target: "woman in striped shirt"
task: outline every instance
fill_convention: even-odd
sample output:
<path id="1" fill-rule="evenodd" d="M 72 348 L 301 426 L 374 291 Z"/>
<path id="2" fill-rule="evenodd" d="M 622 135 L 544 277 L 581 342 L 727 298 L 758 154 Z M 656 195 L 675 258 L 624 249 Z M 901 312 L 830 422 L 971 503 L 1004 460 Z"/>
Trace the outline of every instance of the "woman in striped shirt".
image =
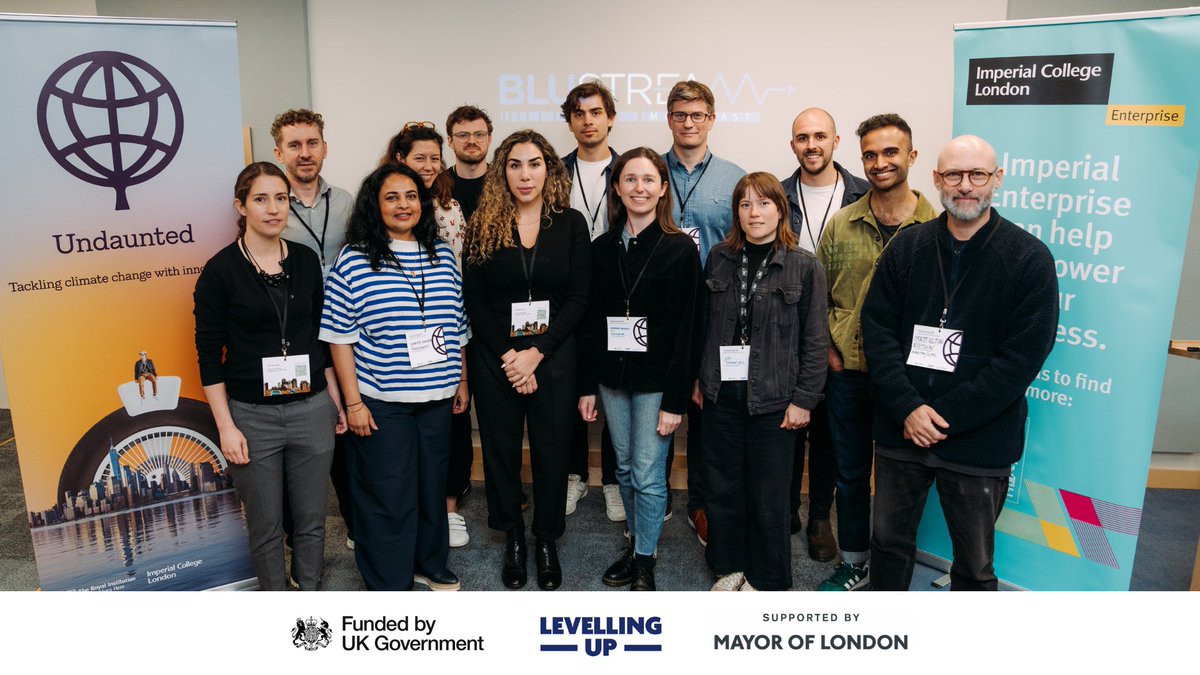
<path id="1" fill-rule="evenodd" d="M 348 228 L 346 244 L 327 280 L 320 338 L 328 344 L 346 398 L 351 437 L 349 464 L 355 517 L 356 559 L 366 586 L 372 590 L 409 590 L 414 581 L 436 590 L 458 590 L 459 579 L 447 569 L 448 539 L 444 494 L 449 447 L 451 410 L 466 406 L 467 392 L 461 366 L 467 331 L 462 302 L 462 280 L 451 246 L 439 240 L 429 192 L 417 173 L 407 166 L 390 164 L 377 168 L 362 183 Z"/>

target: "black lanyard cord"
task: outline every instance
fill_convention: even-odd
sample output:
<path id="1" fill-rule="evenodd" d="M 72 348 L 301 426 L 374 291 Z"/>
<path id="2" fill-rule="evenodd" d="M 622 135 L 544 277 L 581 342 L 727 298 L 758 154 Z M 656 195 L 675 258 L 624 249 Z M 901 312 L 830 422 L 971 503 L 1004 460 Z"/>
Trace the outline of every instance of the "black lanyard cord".
<path id="1" fill-rule="evenodd" d="M 630 307 L 632 295 L 641 281 L 644 274 L 649 267 L 652 258 L 656 250 L 666 235 L 662 233 L 651 249 L 648 255 L 645 263 L 631 286 L 627 287 L 625 270 L 622 263 L 623 251 L 618 251 L 617 262 L 622 286 L 625 296 L 626 318 L 630 318 Z M 619 239 L 616 243 L 618 247 L 622 248 Z M 657 223 L 651 225 L 651 227 L 658 227 Z"/>
<path id="2" fill-rule="evenodd" d="M 409 274 L 404 271 L 402 266 L 399 270 L 402 277 L 408 284 L 417 298 L 421 315 L 422 327 L 426 326 L 425 310 L 426 298 L 426 279 L 423 264 L 418 263 L 418 268 L 420 272 L 421 284 L 420 294 L 418 295 L 416 287 L 412 281 Z"/>
<path id="3" fill-rule="evenodd" d="M 687 204 L 695 190 L 701 182 L 704 175 L 711 163 L 711 159 L 705 163 L 699 175 L 688 191 L 686 197 L 681 193 L 674 177 L 673 173 L 669 174 L 671 184 L 677 198 L 680 203 L 680 212 L 681 222 L 686 222 L 686 217 L 685 213 Z"/>
<path id="4" fill-rule="evenodd" d="M 975 267 L 974 262 L 959 276 L 953 289 L 949 291 L 942 258 L 940 242 L 938 241 L 939 233 L 935 230 L 935 249 L 939 270 L 939 277 L 943 291 L 944 303 L 938 328 L 944 328 L 947 320 L 949 306 L 968 274 Z M 996 232 L 1000 228 L 996 225 L 985 239 L 976 255 L 982 253 Z"/>
<path id="5" fill-rule="evenodd" d="M 259 284 L 266 294 L 278 321 L 281 338 L 281 353 L 286 358 L 289 343 L 286 337 L 286 331 L 290 292 L 290 276 L 284 269 L 283 273 L 284 288 L 282 313 L 261 274 L 255 274 Z M 253 257 L 243 236 L 240 240 L 243 249 L 257 270 L 261 273 L 261 268 Z M 280 266 L 283 267 L 283 243 L 280 239 Z"/>
<path id="6" fill-rule="evenodd" d="M 797 182 L 797 192 L 800 200 L 804 222 L 807 231 L 814 247 L 815 248 L 819 241 L 813 236 L 810 224 L 811 223 L 805 203 L 803 186 L 798 177 Z M 818 237 L 822 233 L 833 202 L 836 195 L 837 188 L 841 173 L 835 172 L 835 182 L 818 231 Z"/>
<path id="7" fill-rule="evenodd" d="M 582 180 L 582 175 L 579 169 L 579 160 L 577 159 L 573 165 L 575 170 L 576 181 L 579 186 L 581 196 L 583 200 L 585 209 L 585 213 L 589 218 L 589 232 L 594 235 L 596 221 L 599 215 L 601 207 L 607 198 L 607 189 L 602 190 L 600 197 L 598 200 L 596 210 L 592 210 L 588 202 L 586 190 Z M 602 176 L 607 174 L 608 170 L 607 167 L 602 174 Z M 607 186 L 607 179 L 603 183 Z"/>
<path id="8" fill-rule="evenodd" d="M 541 241 L 540 232 L 534 245 L 529 262 L 527 266 L 524 250 L 524 246 L 520 236 L 519 227 L 514 226 L 517 246 L 528 287 L 528 301 L 532 304 L 532 291 L 534 267 L 536 263 L 537 254 Z"/>
<path id="9" fill-rule="evenodd" d="M 303 218 L 292 203 L 289 207 L 301 224 L 309 233 L 319 246 L 322 269 L 326 264 L 325 251 L 325 241 L 327 232 L 330 210 L 330 198 L 331 188 L 327 188 L 323 196 L 326 206 L 323 227 L 320 237 L 317 236 L 315 232 Z"/>

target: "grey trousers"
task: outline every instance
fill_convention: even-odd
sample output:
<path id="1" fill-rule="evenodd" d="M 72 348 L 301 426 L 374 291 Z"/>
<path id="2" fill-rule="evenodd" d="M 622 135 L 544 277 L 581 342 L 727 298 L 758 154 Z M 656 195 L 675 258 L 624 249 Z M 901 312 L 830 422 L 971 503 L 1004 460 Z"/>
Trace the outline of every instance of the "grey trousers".
<path id="1" fill-rule="evenodd" d="M 230 409 L 234 422 L 248 441 L 249 464 L 229 466 L 236 491 L 244 505 L 253 567 L 262 590 L 286 590 L 288 586 L 285 570 L 282 519 L 285 480 L 294 522 L 292 576 L 303 590 L 317 590 L 322 576 L 327 502 L 327 482 L 332 460 L 337 412 L 327 392 L 323 391 L 303 400 L 277 405 L 257 405 L 230 400 Z"/>

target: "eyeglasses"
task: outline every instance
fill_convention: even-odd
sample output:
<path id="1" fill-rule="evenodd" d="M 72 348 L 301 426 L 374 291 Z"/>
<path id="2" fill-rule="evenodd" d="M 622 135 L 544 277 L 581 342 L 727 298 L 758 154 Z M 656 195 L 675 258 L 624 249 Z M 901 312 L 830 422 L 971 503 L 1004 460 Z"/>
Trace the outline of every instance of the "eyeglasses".
<path id="1" fill-rule="evenodd" d="M 961 184 L 964 176 L 967 176 L 971 184 L 977 187 L 981 187 L 987 184 L 997 172 L 995 171 L 985 171 L 981 169 L 976 169 L 966 172 L 958 170 L 951 170 L 943 172 L 935 172 L 940 176 L 943 183 L 949 187 L 955 187 Z"/>
<path id="2" fill-rule="evenodd" d="M 423 128 L 436 129 L 435 123 L 428 121 L 423 121 L 419 122 L 408 122 L 402 126 L 402 130 L 407 131 L 412 129 Z"/>
<path id="3" fill-rule="evenodd" d="M 483 131 L 469 132 L 462 131 L 458 132 L 454 132 L 451 137 L 458 141 L 463 142 L 472 139 L 479 141 L 485 140 L 490 135 L 489 132 Z"/>
<path id="4" fill-rule="evenodd" d="M 696 112 L 690 113 L 680 112 L 670 112 L 670 119 L 676 123 L 682 123 L 689 118 L 694 124 L 698 124 L 702 123 L 712 116 L 712 113 L 706 113 Z"/>

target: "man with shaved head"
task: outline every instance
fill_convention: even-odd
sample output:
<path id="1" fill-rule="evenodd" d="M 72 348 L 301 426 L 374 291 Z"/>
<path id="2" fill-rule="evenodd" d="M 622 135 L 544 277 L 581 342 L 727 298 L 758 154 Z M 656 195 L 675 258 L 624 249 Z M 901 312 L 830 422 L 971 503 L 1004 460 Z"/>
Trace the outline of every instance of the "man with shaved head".
<path id="1" fill-rule="evenodd" d="M 877 397 L 874 431 L 876 446 L 875 497 L 871 554 L 871 587 L 875 590 L 908 590 L 914 568 L 917 529 L 931 484 L 935 482 L 953 548 L 951 590 L 996 590 L 998 581 L 993 567 L 994 527 L 1005 502 L 1011 468 L 1023 453 L 1027 410 L 1024 392 L 1039 372 L 1054 343 L 1058 319 L 1057 282 L 1053 258 L 1044 244 L 991 209 L 991 199 L 1004 180 L 992 146 L 976 136 L 959 136 L 942 149 L 933 178 L 946 212 L 897 236 L 881 255 L 862 312 L 864 349 Z"/>
<path id="2" fill-rule="evenodd" d="M 801 248 L 814 253 L 828 220 L 839 210 L 860 199 L 871 187 L 867 181 L 853 175 L 832 158 L 840 141 L 834 120 L 828 112 L 816 107 L 803 110 L 793 121 L 789 143 L 800 165 L 792 175 L 781 180 L 790 206 L 791 228 L 796 233 Z M 791 531 L 794 535 L 804 528 L 800 515 L 802 481 L 807 443 L 809 478 L 809 517 L 806 531 L 809 557 L 822 562 L 833 560 L 838 551 L 830 520 L 834 494 L 835 470 L 825 403 L 821 401 L 812 412 L 811 424 L 797 433 L 790 497 Z"/>

